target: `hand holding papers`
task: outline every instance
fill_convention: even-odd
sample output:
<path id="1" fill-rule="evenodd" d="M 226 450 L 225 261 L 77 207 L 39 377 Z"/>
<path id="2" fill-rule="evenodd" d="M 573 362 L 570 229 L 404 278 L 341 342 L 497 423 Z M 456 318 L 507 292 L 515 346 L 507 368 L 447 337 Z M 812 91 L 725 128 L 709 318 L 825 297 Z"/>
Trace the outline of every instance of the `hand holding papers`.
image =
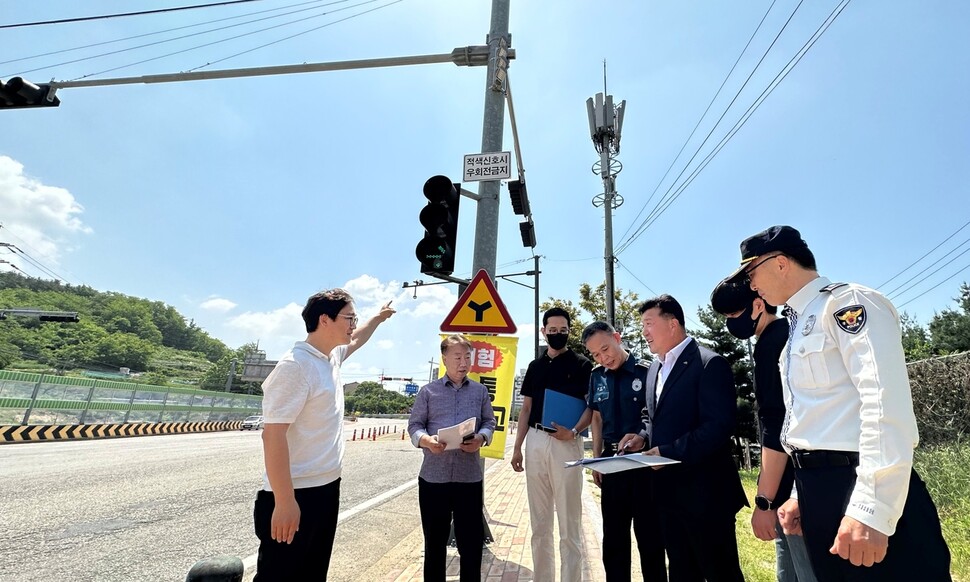
<path id="1" fill-rule="evenodd" d="M 450 450 L 459 448 L 464 438 L 474 434 L 476 426 L 476 417 L 471 417 L 456 425 L 440 429 L 437 434 L 438 442 L 446 445 L 445 450 Z"/>
<path id="2" fill-rule="evenodd" d="M 586 467 L 598 472 L 606 474 L 647 467 L 658 467 L 681 462 L 661 456 L 640 454 L 627 454 L 621 456 L 594 458 L 586 458 L 575 461 L 566 462 L 564 467 Z"/>

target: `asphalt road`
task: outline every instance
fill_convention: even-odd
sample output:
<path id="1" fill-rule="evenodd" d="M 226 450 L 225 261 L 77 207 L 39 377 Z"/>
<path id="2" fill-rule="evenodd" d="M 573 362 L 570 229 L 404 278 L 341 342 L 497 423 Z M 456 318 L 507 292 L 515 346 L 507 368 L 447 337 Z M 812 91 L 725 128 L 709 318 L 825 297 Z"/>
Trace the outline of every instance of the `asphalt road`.
<path id="1" fill-rule="evenodd" d="M 255 553 L 258 545 L 252 529 L 252 502 L 262 483 L 262 454 L 260 433 L 247 431 L 70 442 L 32 443 L 0 446 L 0 581 L 48 580 L 95 581 L 182 581 L 194 562 L 213 555 L 228 554 L 245 558 Z M 376 442 L 347 442 L 341 490 L 341 511 L 347 513 L 338 528 L 330 579 L 352 581 L 419 524 L 415 489 L 409 489 L 372 508 L 368 502 L 415 479 L 422 455 L 407 442 L 386 436 Z M 404 421 L 362 420 L 344 425 L 348 440 L 352 430 L 380 425 L 405 425 Z"/>

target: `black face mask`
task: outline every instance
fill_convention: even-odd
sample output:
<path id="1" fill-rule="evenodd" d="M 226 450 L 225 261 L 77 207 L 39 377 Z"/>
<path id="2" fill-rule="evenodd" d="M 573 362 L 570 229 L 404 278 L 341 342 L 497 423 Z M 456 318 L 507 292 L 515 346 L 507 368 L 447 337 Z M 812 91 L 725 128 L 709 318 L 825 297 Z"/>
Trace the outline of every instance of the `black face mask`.
<path id="1" fill-rule="evenodd" d="M 557 351 L 562 349 L 566 346 L 568 339 L 568 333 L 561 333 L 559 334 L 547 334 L 546 339 L 549 347 Z"/>
<path id="2" fill-rule="evenodd" d="M 738 339 L 745 340 L 754 336 L 757 325 L 763 313 L 754 319 L 750 318 L 753 312 L 753 305 L 749 305 L 738 317 L 726 318 L 726 325 L 729 332 Z"/>

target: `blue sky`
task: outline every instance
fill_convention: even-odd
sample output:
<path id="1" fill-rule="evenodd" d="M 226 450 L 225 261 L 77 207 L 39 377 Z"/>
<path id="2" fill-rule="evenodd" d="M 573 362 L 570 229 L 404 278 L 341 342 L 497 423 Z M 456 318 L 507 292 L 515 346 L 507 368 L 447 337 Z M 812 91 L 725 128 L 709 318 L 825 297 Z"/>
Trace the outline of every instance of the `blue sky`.
<path id="1" fill-rule="evenodd" d="M 358 311 L 366 317 L 391 298 L 399 311 L 348 364 L 346 380 L 374 379 L 378 373 L 423 379 L 437 350 L 437 328 L 457 297 L 453 284 L 404 290 L 400 283 L 422 278 L 413 248 L 424 232 L 418 221 L 424 180 L 435 174 L 460 176 L 462 155 L 480 150 L 485 69 L 439 65 L 171 84 L 62 89 L 59 109 L 0 110 L 0 242 L 14 243 L 67 282 L 165 301 L 233 347 L 258 339 L 272 359 L 304 335 L 298 313 L 306 296 L 322 288 L 345 285 L 358 299 Z M 800 228 L 826 277 L 877 286 L 922 323 L 953 303 L 960 282 L 970 279 L 970 255 L 960 256 L 924 281 L 916 283 L 968 248 L 968 227 L 921 261 L 915 262 L 970 220 L 967 190 L 970 148 L 969 3 L 959 2 L 854 1 L 682 194 L 619 257 L 616 286 L 646 295 L 671 292 L 692 315 L 718 281 L 738 264 L 740 240 L 775 223 Z M 509 74 L 542 264 L 541 296 L 576 300 L 579 284 L 603 280 L 603 216 L 589 201 L 602 187 L 590 167 L 597 157 L 588 135 L 584 100 L 603 89 L 603 60 L 608 62 L 610 94 L 627 101 L 617 185 L 626 202 L 615 212 L 616 243 L 693 171 L 837 6 L 837 0 L 768 2 L 512 1 L 510 28 L 517 55 Z M 113 77 L 182 71 L 376 7 L 386 7 L 216 64 L 217 69 L 441 53 L 486 41 L 489 0 L 391 0 L 358 2 L 301 4 L 315 11 L 71 64 L 58 63 L 228 24 L 239 20 L 0 65 L 0 79 L 19 73 L 36 82 L 72 79 L 322 12 L 339 12 L 99 75 Z M 3 30 L 3 61 L 296 4 L 297 0 L 266 0 L 232 7 Z M 0 20 L 4 24 L 164 7 L 167 2 L 53 0 L 42 3 L 8 3 Z M 532 266 L 503 186 L 497 263 L 501 274 L 528 270 Z M 503 282 L 498 289 L 521 329 L 520 368 L 532 357 L 533 291 Z M 474 203 L 463 204 L 456 275 L 469 278 L 475 227 Z M 764 24 L 665 181 L 663 177 L 765 13 Z M 674 181 L 790 17 L 789 23 L 680 181 Z M 0 255 L 35 277 L 42 273 L 16 255 Z M 507 121 L 506 149 L 513 149 Z"/>

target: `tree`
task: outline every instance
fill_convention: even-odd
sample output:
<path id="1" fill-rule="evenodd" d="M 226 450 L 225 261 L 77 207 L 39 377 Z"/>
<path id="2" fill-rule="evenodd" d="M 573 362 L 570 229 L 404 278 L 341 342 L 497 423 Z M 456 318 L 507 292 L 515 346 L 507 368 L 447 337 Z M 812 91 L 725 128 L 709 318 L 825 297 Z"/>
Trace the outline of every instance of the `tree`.
<path id="1" fill-rule="evenodd" d="M 206 390 L 220 391 L 224 390 L 232 368 L 232 361 L 236 362 L 235 371 L 230 388 L 230 392 L 245 393 L 262 393 L 258 383 L 250 382 L 242 382 L 241 377 L 246 356 L 257 351 L 256 343 L 252 342 L 244 345 L 236 350 L 230 351 L 223 356 L 208 369 L 199 380 L 199 388 Z"/>
<path id="2" fill-rule="evenodd" d="M 385 389 L 379 382 L 365 381 L 360 383 L 356 389 L 345 398 L 345 414 L 353 413 L 366 414 L 384 414 L 407 413 L 413 405 L 414 397 L 408 397 L 398 392 Z"/>
<path id="3" fill-rule="evenodd" d="M 932 338 L 931 342 L 933 353 L 939 355 L 970 351 L 970 286 L 965 281 L 960 287 L 960 296 L 953 299 L 959 303 L 960 310 L 946 309 L 933 317 L 929 324 L 929 330 Z"/>
<path id="4" fill-rule="evenodd" d="M 135 335 L 127 333 L 116 333 L 108 335 L 97 343 L 96 354 L 99 363 L 110 366 L 127 367 L 133 370 L 141 371 L 147 369 L 149 359 L 155 349 L 151 343 Z"/>
<path id="5" fill-rule="evenodd" d="M 621 289 L 617 288 L 614 292 L 614 305 L 615 327 L 629 351 L 639 358 L 646 359 L 652 359 L 647 350 L 642 336 L 641 319 L 638 309 L 641 302 L 637 293 L 633 292 L 628 292 L 624 295 Z M 606 288 L 605 283 L 601 283 L 594 289 L 587 283 L 580 285 L 580 307 L 592 315 L 594 320 L 606 320 L 607 316 L 606 303 Z"/>
<path id="6" fill-rule="evenodd" d="M 747 346 L 728 332 L 725 323 L 726 318 L 708 306 L 697 309 L 697 315 L 704 329 L 689 331 L 690 335 L 703 341 L 709 349 L 724 357 L 731 365 L 737 392 L 737 425 L 735 431 L 736 439 L 758 440 L 758 425 L 754 409 L 755 398 L 752 377 L 753 368 Z"/>
<path id="7" fill-rule="evenodd" d="M 926 330 L 911 316 L 904 312 L 900 317 L 900 322 L 902 338 L 902 344 L 907 362 L 918 361 L 931 357 L 933 354 L 932 347 Z"/>
<path id="8" fill-rule="evenodd" d="M 605 283 L 598 285 L 594 290 L 589 284 L 585 283 L 579 287 L 580 301 L 578 308 L 572 301 L 550 298 L 541 304 L 540 309 L 542 313 L 552 307 L 561 307 L 569 313 L 572 321 L 569 334 L 568 346 L 578 353 L 586 353 L 581 341 L 582 330 L 590 323 L 599 320 L 606 321 Z M 629 292 L 624 295 L 620 289 L 614 291 L 615 299 L 615 310 L 616 328 L 629 351 L 639 358 L 651 360 L 643 340 L 640 325 L 640 316 L 638 312 L 639 298 L 635 292 Z"/>

